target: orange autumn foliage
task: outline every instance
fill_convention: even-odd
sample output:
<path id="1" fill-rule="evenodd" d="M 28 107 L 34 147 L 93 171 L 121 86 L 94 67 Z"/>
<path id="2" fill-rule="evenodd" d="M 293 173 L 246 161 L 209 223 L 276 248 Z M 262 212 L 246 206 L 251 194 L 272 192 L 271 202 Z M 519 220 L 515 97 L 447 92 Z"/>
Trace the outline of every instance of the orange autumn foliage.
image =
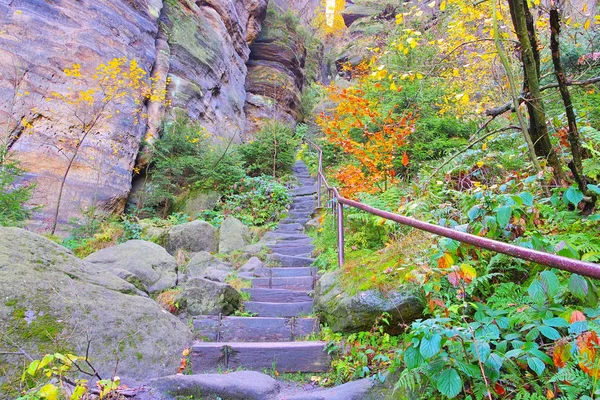
<path id="1" fill-rule="evenodd" d="M 409 162 L 406 152 L 401 152 L 401 148 L 406 145 L 406 138 L 414 129 L 414 119 L 412 115 L 396 116 L 391 111 L 382 112 L 381 104 L 383 100 L 373 95 L 373 90 L 384 92 L 387 88 L 371 85 L 369 89 L 369 96 L 362 83 L 368 83 L 368 78 L 364 78 L 359 85 L 346 89 L 341 89 L 333 85 L 328 88 L 329 99 L 337 104 L 330 115 L 323 114 L 317 121 L 325 133 L 328 141 L 342 149 L 347 154 L 351 156 L 352 162 L 342 167 L 336 172 L 335 177 L 338 181 L 343 195 L 352 198 L 359 193 L 373 193 L 384 190 L 397 181 L 394 159 L 398 156 L 402 157 L 401 163 L 406 167 Z"/>
<path id="2" fill-rule="evenodd" d="M 579 363 L 579 367 L 587 374 L 596 379 L 600 378 L 600 361 L 598 351 L 600 348 L 600 340 L 595 331 L 588 331 L 583 333 L 577 338 L 576 342 L 580 355 L 582 359 Z"/>

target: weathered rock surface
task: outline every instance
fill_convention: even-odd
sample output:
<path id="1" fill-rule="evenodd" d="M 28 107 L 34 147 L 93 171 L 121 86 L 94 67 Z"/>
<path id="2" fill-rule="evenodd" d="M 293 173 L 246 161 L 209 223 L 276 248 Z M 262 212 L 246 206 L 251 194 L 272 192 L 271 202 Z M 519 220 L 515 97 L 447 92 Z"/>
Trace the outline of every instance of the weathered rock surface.
<path id="1" fill-rule="evenodd" d="M 328 389 L 312 393 L 301 394 L 289 397 L 288 400 L 359 400 L 374 399 L 377 397 L 370 397 L 369 393 L 373 385 L 373 383 L 370 378 L 364 378 L 359 380 L 353 381 Z"/>
<path id="2" fill-rule="evenodd" d="M 255 38 L 266 9 L 266 0 L 212 0 L 202 2 L 180 1 L 165 4 L 164 21 L 169 31 L 169 45 L 171 53 L 171 61 L 169 73 L 171 81 L 168 87 L 169 97 L 174 108 L 180 108 L 186 111 L 192 119 L 200 120 L 209 132 L 219 137 L 229 138 L 245 127 L 245 116 L 243 108 L 246 94 L 244 87 L 247 72 L 246 63 L 249 53 L 248 42 Z"/>
<path id="3" fill-rule="evenodd" d="M 340 282 L 340 269 L 325 274 L 318 279 L 315 289 L 315 308 L 324 321 L 335 331 L 342 332 L 357 332 L 371 329 L 376 319 L 385 312 L 390 314 L 388 332 L 397 334 L 403 330 L 401 325 L 408 324 L 422 316 L 423 304 L 414 292 L 409 289 L 384 294 L 377 290 L 362 291 L 352 295 L 345 292 Z"/>
<path id="4" fill-rule="evenodd" d="M 119 360 L 118 375 L 138 381 L 171 374 L 178 369 L 180 351 L 191 341 L 191 333 L 186 325 L 170 314 L 165 312 L 152 299 L 135 295 L 137 288 L 106 270 L 102 270 L 77 258 L 68 250 L 45 238 L 17 228 L 0 228 L 0 338 L 0 352 L 16 352 L 18 346 L 32 356 L 38 358 L 49 352 L 58 351 L 84 355 L 88 341 L 86 333 L 90 335 L 90 354 L 91 362 L 103 377 L 111 377 L 114 371 L 117 351 Z M 18 385 L 24 359 L 19 355 L 1 354 L 0 359 L 0 386 L 4 392 Z"/>
<path id="5" fill-rule="evenodd" d="M 227 284 L 202 278 L 194 278 L 187 281 L 184 289 L 181 295 L 181 302 L 183 307 L 189 315 L 195 316 L 198 315 L 229 315 L 239 308 L 240 302 L 240 295 L 234 288 Z"/>
<path id="6" fill-rule="evenodd" d="M 61 180 L 71 154 L 68 143 L 73 143 L 77 122 L 71 107 L 61 101 L 46 102 L 53 92 L 66 94 L 69 87 L 74 87 L 73 79 L 65 76 L 63 70 L 80 63 L 83 75 L 91 75 L 97 66 L 119 56 L 137 60 L 138 65 L 164 85 L 168 74 L 170 84 L 166 87 L 167 97 L 174 109 L 181 109 L 197 120 L 215 137 L 229 138 L 244 130 L 245 124 L 246 75 L 250 44 L 257 38 L 266 12 L 267 0 L 208 0 L 200 2 L 185 0 L 106 0 L 86 1 L 0 0 L 0 23 L 2 27 L 0 53 L 0 124 L 9 127 L 10 145 L 27 172 L 26 180 L 37 184 L 31 203 L 42 206 L 34 216 L 36 229 L 45 230 L 53 218 L 53 207 L 56 203 Z M 120 114 L 110 107 L 105 112 L 113 117 L 101 119 L 79 150 L 67 180 L 58 221 L 63 225 L 93 205 L 97 211 L 121 212 L 131 189 L 131 179 L 142 140 L 146 133 L 145 109 L 135 113 L 135 101 L 118 106 Z M 150 104 L 150 136 L 155 135 L 164 110 L 157 104 Z M 89 81 L 81 81 L 81 87 L 91 86 Z M 24 135 L 24 120 L 30 126 Z"/>
<path id="7" fill-rule="evenodd" d="M 220 398 L 232 400 L 265 400 L 276 399 L 279 393 L 279 382 L 267 375 L 252 371 L 240 371 L 226 374 L 181 375 L 168 376 L 151 381 L 148 384 L 153 390 L 163 395 L 166 400 L 191 396 L 195 398 Z"/>
<path id="8" fill-rule="evenodd" d="M 274 12 L 267 15 L 260 35 L 250 48 L 251 52 L 248 64 L 248 77 L 246 81 L 246 88 L 248 95 L 245 108 L 247 117 L 246 135 L 250 136 L 261 128 L 266 120 L 276 119 L 286 123 L 293 123 L 298 119 L 300 111 L 300 95 L 305 82 L 305 73 L 306 49 L 303 40 L 297 31 L 293 21 L 284 20 Z"/>
<path id="9" fill-rule="evenodd" d="M 254 256 L 253 255 L 239 270 L 239 272 L 246 273 L 251 273 L 260 270 L 264 268 L 264 265 L 260 259 Z"/>
<path id="10" fill-rule="evenodd" d="M 186 195 L 185 203 L 180 211 L 194 218 L 196 218 L 198 214 L 206 210 L 211 210 L 215 208 L 221 198 L 221 194 L 213 191 L 207 192 L 191 192 L 187 197 Z"/>
<path id="11" fill-rule="evenodd" d="M 213 281 L 224 282 L 227 277 L 233 273 L 232 268 L 222 262 L 208 252 L 203 251 L 196 254 L 189 262 L 185 270 L 185 279 L 204 278 Z"/>
<path id="12" fill-rule="evenodd" d="M 219 252 L 224 253 L 240 250 L 250 243 L 250 235 L 249 228 L 236 218 L 229 216 L 222 223 L 219 230 L 219 236 L 220 240 L 219 245 Z"/>
<path id="13" fill-rule="evenodd" d="M 98 65 L 117 57 L 126 57 L 137 60 L 139 65 L 147 71 L 151 69 L 155 59 L 154 43 L 162 4 L 162 0 L 114 0 L 49 2 L 44 0 L 11 1 L 0 0 L 0 23 L 3 32 L 0 52 L 0 125 L 9 126 L 11 147 L 28 173 L 25 179 L 38 183 L 31 203 L 45 206 L 34 216 L 40 228 L 57 200 L 59 184 L 67 165 L 67 157 L 73 152 L 63 143 L 71 143 L 76 133 L 77 119 L 69 104 L 59 101 L 46 102 L 46 98 L 52 99 L 52 92 L 65 94 L 75 83 L 61 71 L 79 63 L 83 74 L 92 73 Z M 145 128 L 143 123 L 136 125 L 132 116 L 135 108 L 133 101 L 120 106 L 121 118 L 103 118 L 81 148 L 67 180 L 60 219 L 63 223 L 95 203 L 97 209 L 111 212 L 123 210 L 130 189 L 132 169 Z M 24 133 L 23 121 L 28 121 L 32 126 Z M 83 88 L 90 85 L 89 81 L 81 82 Z"/>
<path id="14" fill-rule="evenodd" d="M 179 249 L 195 253 L 203 251 L 210 252 L 216 252 L 218 247 L 218 239 L 217 230 L 207 222 L 198 220 L 174 226 L 168 233 L 166 250 L 172 255 Z"/>
<path id="15" fill-rule="evenodd" d="M 140 240 L 131 240 L 122 244 L 100 250 L 86 257 L 86 261 L 101 269 L 107 270 L 133 284 L 139 289 L 149 293 L 159 292 L 175 286 L 177 282 L 177 264 L 175 259 L 162 247 L 151 242 Z"/>

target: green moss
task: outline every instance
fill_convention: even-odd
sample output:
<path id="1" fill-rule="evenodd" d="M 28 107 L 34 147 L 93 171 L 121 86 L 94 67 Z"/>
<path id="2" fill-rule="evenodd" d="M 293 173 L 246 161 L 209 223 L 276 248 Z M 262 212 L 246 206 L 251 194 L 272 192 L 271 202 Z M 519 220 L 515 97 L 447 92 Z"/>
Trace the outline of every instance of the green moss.
<path id="1" fill-rule="evenodd" d="M 16 299 L 10 299 L 4 302 L 5 306 L 10 307 L 14 307 L 18 302 L 18 300 Z"/>
<path id="2" fill-rule="evenodd" d="M 167 13 L 168 17 L 172 24 L 168 42 L 172 46 L 180 46 L 192 55 L 200 62 L 210 67 L 220 59 L 222 51 L 220 38 L 212 28 L 206 19 L 202 16 L 194 17 L 187 15 L 182 9 L 180 2 L 170 2 Z"/>

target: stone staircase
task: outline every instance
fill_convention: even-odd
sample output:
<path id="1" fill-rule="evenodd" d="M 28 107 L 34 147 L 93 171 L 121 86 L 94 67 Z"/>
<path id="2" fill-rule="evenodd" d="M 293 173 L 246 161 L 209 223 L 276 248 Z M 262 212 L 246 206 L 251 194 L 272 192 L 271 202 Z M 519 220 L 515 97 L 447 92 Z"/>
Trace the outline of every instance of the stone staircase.
<path id="1" fill-rule="evenodd" d="M 305 163 L 299 162 L 292 168 L 299 182 L 299 186 L 292 190 L 293 202 L 287 218 L 281 221 L 277 229 L 267 234 L 266 239 L 273 253 L 268 256 L 267 264 L 274 266 L 256 271 L 252 279 L 252 287 L 244 290 L 249 294 L 249 300 L 244 303 L 245 310 L 258 315 L 254 317 L 241 317 L 201 316 L 193 319 L 195 330 L 204 341 L 197 341 L 192 345 L 191 360 L 193 373 L 215 372 L 229 369 L 272 370 L 279 372 L 321 372 L 329 369 L 330 359 L 324 348 L 325 342 L 302 341 L 306 336 L 318 331 L 319 325 L 318 320 L 310 316 L 313 306 L 312 294 L 317 276 L 311 256 L 313 249 L 310 238 L 304 233 L 304 224 L 309 221 L 316 207 L 316 182 L 310 177 Z"/>

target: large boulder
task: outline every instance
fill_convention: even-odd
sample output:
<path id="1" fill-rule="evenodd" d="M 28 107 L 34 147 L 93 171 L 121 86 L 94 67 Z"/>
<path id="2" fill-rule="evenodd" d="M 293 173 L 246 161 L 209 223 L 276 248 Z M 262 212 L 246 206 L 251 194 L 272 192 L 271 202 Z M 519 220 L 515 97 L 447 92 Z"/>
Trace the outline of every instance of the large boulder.
<path id="1" fill-rule="evenodd" d="M 249 228 L 236 218 L 229 216 L 222 223 L 219 232 L 219 236 L 220 240 L 219 245 L 219 252 L 224 253 L 240 250 L 250 243 L 250 235 Z"/>
<path id="2" fill-rule="evenodd" d="M 118 373 L 126 381 L 156 378 L 176 371 L 180 361 L 181 350 L 189 344 L 192 338 L 188 327 L 175 317 L 161 309 L 152 299 L 135 295 L 138 291 L 133 285 L 111 273 L 79 259 L 63 247 L 41 236 L 16 228 L 0 228 L 0 371 L 0 391 L 4 394 L 18 389 L 24 358 L 18 352 L 22 350 L 35 359 L 52 352 L 67 352 L 84 356 L 90 339 L 90 360 L 102 377 L 110 377 L 114 372 L 118 355 Z"/>
<path id="3" fill-rule="evenodd" d="M 140 240 L 131 240 L 122 244 L 100 250 L 88 256 L 85 260 L 102 269 L 107 270 L 133 284 L 139 289 L 149 293 L 160 292 L 177 285 L 177 264 L 175 259 L 162 247 L 151 242 Z"/>
<path id="4" fill-rule="evenodd" d="M 202 278 L 194 278 L 188 280 L 182 293 L 180 303 L 189 315 L 195 316 L 200 315 L 229 315 L 239 308 L 241 299 L 240 294 L 234 288 L 227 284 Z"/>
<path id="5" fill-rule="evenodd" d="M 214 191 L 204 191 L 196 190 L 189 193 L 183 200 L 183 204 L 180 208 L 180 211 L 194 218 L 204 211 L 214 209 L 220 200 L 221 198 L 221 194 Z"/>
<path id="6" fill-rule="evenodd" d="M 213 281 L 224 282 L 228 276 L 232 274 L 232 268 L 207 252 L 200 252 L 193 256 L 184 270 L 185 274 L 185 279 L 201 278 L 205 278 Z"/>
<path id="7" fill-rule="evenodd" d="M 179 249 L 194 253 L 203 251 L 212 252 L 216 252 L 218 247 L 218 239 L 217 230 L 207 222 L 198 220 L 175 226 L 169 230 L 167 238 L 167 250 L 170 254 L 174 254 Z"/>
<path id="8" fill-rule="evenodd" d="M 325 274 L 318 280 L 315 289 L 315 308 L 324 321 L 336 332 L 349 332 L 369 331 L 375 322 L 384 312 L 390 315 L 387 331 L 396 334 L 403 330 L 402 326 L 422 317 L 423 302 L 414 291 L 408 288 L 385 294 L 375 289 L 357 292 L 353 294 L 347 293 L 341 283 L 341 269 Z"/>

